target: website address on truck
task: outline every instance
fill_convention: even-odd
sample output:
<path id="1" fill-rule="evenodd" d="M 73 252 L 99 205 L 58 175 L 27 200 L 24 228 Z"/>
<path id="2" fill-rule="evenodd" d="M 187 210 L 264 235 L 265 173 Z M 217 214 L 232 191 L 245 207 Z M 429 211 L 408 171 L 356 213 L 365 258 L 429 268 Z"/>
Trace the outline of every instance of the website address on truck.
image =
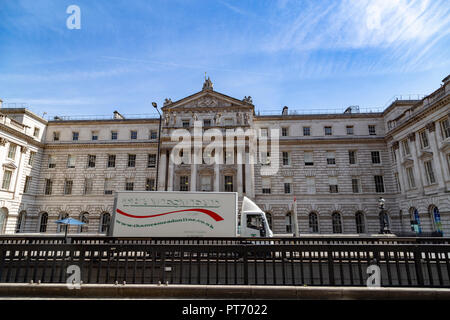
<path id="1" fill-rule="evenodd" d="M 192 207 L 215 208 L 220 208 L 220 201 L 213 199 L 163 199 L 140 197 L 129 197 L 121 200 L 122 205 L 125 207 Z"/>
<path id="2" fill-rule="evenodd" d="M 131 224 L 125 223 L 117 219 L 116 220 L 117 223 L 123 226 L 125 226 L 133 228 L 142 228 L 153 227 L 167 224 L 185 222 L 196 222 L 205 225 L 211 229 L 214 229 L 214 226 L 209 223 L 204 221 L 205 220 L 190 218 L 182 218 L 178 219 L 171 219 L 169 220 L 152 223 L 146 224 Z"/>

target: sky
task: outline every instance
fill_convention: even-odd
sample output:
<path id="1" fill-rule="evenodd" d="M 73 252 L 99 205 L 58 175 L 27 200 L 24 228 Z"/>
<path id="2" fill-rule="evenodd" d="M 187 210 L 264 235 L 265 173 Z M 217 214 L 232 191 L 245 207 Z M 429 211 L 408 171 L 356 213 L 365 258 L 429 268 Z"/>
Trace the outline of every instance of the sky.
<path id="1" fill-rule="evenodd" d="M 450 0 L 432 0 L 416 1 L 394 0 L 315 1 L 287 0 L 189 0 L 0 0 L 0 96 L 6 107 L 23 102 L 35 113 L 46 116 L 111 115 L 115 109 L 124 114 L 156 114 L 150 102 L 156 101 L 161 107 L 166 97 L 176 101 L 201 90 L 207 72 L 214 85 L 214 90 L 239 99 L 251 96 L 256 109 L 262 113 L 279 113 L 285 104 L 291 110 L 308 111 L 321 109 L 342 110 L 351 105 L 358 105 L 362 108 L 384 109 L 397 95 L 428 94 L 439 88 L 442 79 L 450 73 Z M 66 24 L 74 12 L 66 10 L 71 4 L 80 7 L 80 29 L 69 29 Z"/>

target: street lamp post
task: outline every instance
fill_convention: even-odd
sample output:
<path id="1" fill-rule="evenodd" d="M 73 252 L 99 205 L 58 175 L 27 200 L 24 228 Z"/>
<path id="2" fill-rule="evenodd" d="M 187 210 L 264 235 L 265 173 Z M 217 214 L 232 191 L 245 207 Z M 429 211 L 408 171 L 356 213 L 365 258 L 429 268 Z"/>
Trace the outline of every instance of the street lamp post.
<path id="1" fill-rule="evenodd" d="M 156 102 L 152 102 L 152 106 L 156 109 L 159 115 L 159 123 L 158 142 L 158 146 L 157 157 L 156 162 L 157 160 L 156 167 L 156 183 L 155 181 L 156 186 L 155 190 L 158 191 L 158 187 L 159 169 L 160 149 L 161 137 L 161 130 L 162 116 L 157 106 L 157 104 Z"/>
<path id="2" fill-rule="evenodd" d="M 389 224 L 388 219 L 387 221 L 387 216 L 384 205 L 385 205 L 385 198 L 384 200 L 381 196 L 379 199 L 380 219 L 380 233 L 382 234 L 386 234 L 390 233 Z"/>

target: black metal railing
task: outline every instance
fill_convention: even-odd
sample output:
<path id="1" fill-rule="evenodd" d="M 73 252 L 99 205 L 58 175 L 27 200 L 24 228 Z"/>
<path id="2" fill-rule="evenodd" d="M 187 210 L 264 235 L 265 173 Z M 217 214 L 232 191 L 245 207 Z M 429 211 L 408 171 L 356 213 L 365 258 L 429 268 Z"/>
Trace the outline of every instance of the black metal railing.
<path id="1" fill-rule="evenodd" d="M 80 279 L 83 283 L 112 284 L 116 283 L 153 284 L 161 283 L 182 284 L 259 285 L 355 286 L 365 286 L 369 276 L 368 266 L 379 266 L 381 285 L 385 287 L 431 287 L 450 288 L 450 244 L 419 244 L 415 243 L 393 244 L 350 243 L 346 244 L 287 243 L 287 240 L 280 244 L 234 239 L 222 244 L 192 244 L 190 239 L 163 240 L 177 242 L 171 244 L 149 243 L 119 243 L 117 239 L 110 239 L 111 243 L 51 243 L 1 243 L 0 248 L 0 283 L 66 283 L 69 277 L 68 266 L 77 266 L 80 271 Z M 227 243 L 233 240 L 240 243 Z"/>

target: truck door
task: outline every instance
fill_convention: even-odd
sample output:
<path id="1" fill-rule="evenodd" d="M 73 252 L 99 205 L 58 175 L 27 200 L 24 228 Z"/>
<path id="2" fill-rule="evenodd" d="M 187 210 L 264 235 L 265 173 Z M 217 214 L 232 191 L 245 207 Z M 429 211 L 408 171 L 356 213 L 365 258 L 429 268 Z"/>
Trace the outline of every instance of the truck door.
<path id="1" fill-rule="evenodd" d="M 249 234 L 244 236 L 261 237 L 265 237 L 266 235 L 264 224 L 264 220 L 263 220 L 261 215 L 259 214 L 247 214 L 246 225 Z"/>

